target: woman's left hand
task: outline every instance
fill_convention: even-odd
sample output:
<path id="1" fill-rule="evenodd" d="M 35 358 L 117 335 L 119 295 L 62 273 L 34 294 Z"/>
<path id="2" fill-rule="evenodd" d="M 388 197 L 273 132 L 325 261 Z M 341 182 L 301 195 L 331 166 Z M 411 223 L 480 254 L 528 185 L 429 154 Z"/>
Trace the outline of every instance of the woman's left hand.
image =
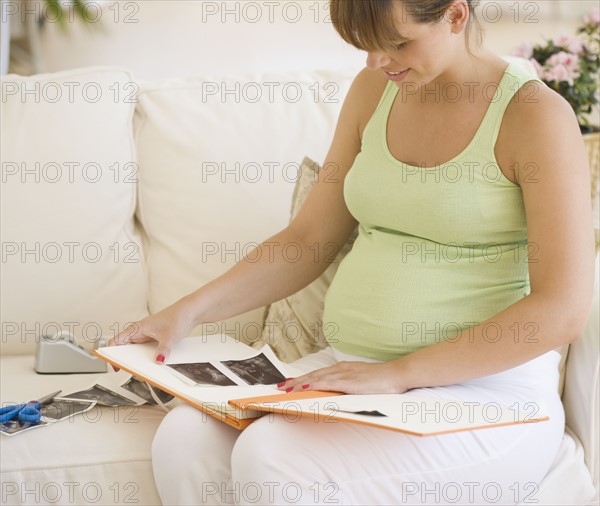
<path id="1" fill-rule="evenodd" d="M 399 364 L 391 362 L 377 363 L 369 363 L 357 361 L 342 361 L 331 366 L 316 370 L 296 378 L 289 379 L 277 385 L 279 389 L 288 393 L 297 391 L 318 390 L 332 391 L 355 394 L 404 393 L 407 389 L 402 384 Z"/>

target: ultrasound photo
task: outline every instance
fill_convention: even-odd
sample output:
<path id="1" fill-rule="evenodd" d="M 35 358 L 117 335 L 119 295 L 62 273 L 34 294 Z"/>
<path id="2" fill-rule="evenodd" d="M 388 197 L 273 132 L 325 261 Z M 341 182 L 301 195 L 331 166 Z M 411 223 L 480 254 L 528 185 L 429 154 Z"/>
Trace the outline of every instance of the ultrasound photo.
<path id="1" fill-rule="evenodd" d="M 236 385 L 234 382 L 209 363 L 186 363 L 184 364 L 169 364 L 168 366 L 195 382 L 198 383 L 208 384 L 222 386 L 231 386 Z"/>
<path id="2" fill-rule="evenodd" d="M 35 423 L 21 422 L 17 419 L 0 423 L 0 433 L 4 434 L 8 436 L 12 436 L 28 430 L 49 425 L 92 408 L 96 403 L 92 401 L 82 401 L 62 399 L 55 399 L 50 403 L 45 405 L 40 408 L 40 412 L 42 416 L 41 420 Z"/>
<path id="3" fill-rule="evenodd" d="M 58 421 L 76 414 L 84 412 L 93 407 L 95 403 L 92 401 L 81 401 L 62 399 L 55 399 L 50 403 L 40 408 L 40 412 L 44 418 L 50 419 Z"/>
<path id="4" fill-rule="evenodd" d="M 100 385 L 97 384 L 88 389 L 62 396 L 62 397 L 72 399 L 97 401 L 97 404 L 112 407 L 122 405 L 136 405 L 136 402 L 133 401 Z"/>
<path id="5" fill-rule="evenodd" d="M 39 427 L 47 424 L 48 423 L 42 420 L 36 423 L 22 422 L 13 419 L 0 423 L 0 433 L 11 436 L 23 431 L 37 427 Z"/>
<path id="6" fill-rule="evenodd" d="M 148 384 L 133 376 L 122 385 L 121 387 L 135 394 L 145 400 L 148 404 L 153 405 L 157 404 L 151 394 Z M 162 403 L 166 403 L 172 400 L 174 397 L 170 394 L 158 388 L 153 386 L 153 389 L 156 395 Z"/>
<path id="7" fill-rule="evenodd" d="M 242 360 L 237 360 L 223 361 L 222 363 L 238 376 L 249 384 L 254 385 L 258 384 L 267 385 L 278 383 L 284 381 L 285 377 L 281 373 L 269 359 L 262 353 L 254 357 Z"/>

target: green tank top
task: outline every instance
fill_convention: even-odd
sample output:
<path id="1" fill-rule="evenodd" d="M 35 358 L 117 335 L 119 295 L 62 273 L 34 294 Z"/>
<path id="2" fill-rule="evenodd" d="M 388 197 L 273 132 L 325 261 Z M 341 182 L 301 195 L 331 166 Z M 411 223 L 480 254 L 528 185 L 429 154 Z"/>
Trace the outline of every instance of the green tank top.
<path id="1" fill-rule="evenodd" d="M 389 81 L 373 115 L 364 130 L 361 149 L 344 181 L 344 198 L 350 212 L 359 223 L 357 238 L 351 250 L 341 262 L 324 299 L 323 330 L 328 343 L 342 352 L 382 360 L 391 360 L 426 346 L 449 339 L 493 316 L 530 293 L 528 265 L 527 226 L 521 188 L 503 175 L 495 158 L 494 149 L 505 110 L 516 92 L 528 81 L 540 80 L 512 62 L 507 67 L 499 86 L 489 92 L 493 97 L 480 127 L 465 150 L 449 162 L 434 168 L 415 167 L 396 160 L 389 151 L 386 138 L 388 116 L 399 88 Z M 492 324 L 485 329 L 488 340 L 501 339 L 498 327 Z"/>

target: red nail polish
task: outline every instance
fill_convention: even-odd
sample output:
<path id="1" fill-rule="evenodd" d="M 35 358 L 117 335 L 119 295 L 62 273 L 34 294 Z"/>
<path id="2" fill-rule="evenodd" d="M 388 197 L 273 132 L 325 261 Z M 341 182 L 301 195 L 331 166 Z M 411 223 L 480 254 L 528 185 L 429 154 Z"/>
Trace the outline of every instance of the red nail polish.
<path id="1" fill-rule="evenodd" d="M 277 387 L 282 387 L 286 382 L 285 380 L 284 382 L 279 383 L 278 382 Z"/>
<path id="2" fill-rule="evenodd" d="M 292 380 L 295 378 L 286 378 L 286 381 Z"/>
<path id="3" fill-rule="evenodd" d="M 284 391 L 287 393 L 291 392 L 292 391 L 294 387 L 293 386 L 288 388 Z"/>
<path id="4" fill-rule="evenodd" d="M 119 372 L 120 369 L 111 364 L 111 366 L 114 371 L 115 372 Z"/>
<path id="5" fill-rule="evenodd" d="M 305 389 L 309 388 L 310 385 L 309 384 L 305 384 L 300 388 Z"/>
<path id="6" fill-rule="evenodd" d="M 159 354 L 158 356 L 157 354 L 156 360 L 157 362 L 164 363 L 165 359 L 165 356 L 163 354 Z"/>

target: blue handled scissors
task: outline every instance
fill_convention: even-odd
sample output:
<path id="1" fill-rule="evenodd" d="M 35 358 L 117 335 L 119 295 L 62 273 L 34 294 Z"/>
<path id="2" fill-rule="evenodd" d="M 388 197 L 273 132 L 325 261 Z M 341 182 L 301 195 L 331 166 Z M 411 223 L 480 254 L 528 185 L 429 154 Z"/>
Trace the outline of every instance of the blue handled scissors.
<path id="1" fill-rule="evenodd" d="M 36 401 L 32 401 L 12 406 L 8 406 L 0 408 L 0 422 L 5 422 L 13 419 L 17 419 L 21 422 L 26 423 L 35 423 L 40 421 L 41 417 L 41 413 L 38 409 L 43 405 L 52 401 L 61 391 L 61 389 Z"/>

